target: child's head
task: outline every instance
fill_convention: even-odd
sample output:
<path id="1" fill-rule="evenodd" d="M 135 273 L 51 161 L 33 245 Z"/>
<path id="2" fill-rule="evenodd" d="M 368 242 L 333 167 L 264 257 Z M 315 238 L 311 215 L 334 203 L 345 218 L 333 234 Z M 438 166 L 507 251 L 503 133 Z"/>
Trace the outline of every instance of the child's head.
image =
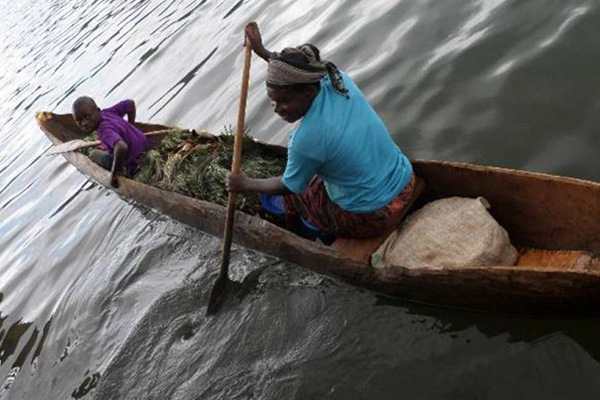
<path id="1" fill-rule="evenodd" d="M 101 111 L 98 107 L 93 99 L 86 96 L 77 98 L 72 106 L 73 116 L 78 127 L 87 133 L 96 130 L 100 122 L 101 116 Z"/>

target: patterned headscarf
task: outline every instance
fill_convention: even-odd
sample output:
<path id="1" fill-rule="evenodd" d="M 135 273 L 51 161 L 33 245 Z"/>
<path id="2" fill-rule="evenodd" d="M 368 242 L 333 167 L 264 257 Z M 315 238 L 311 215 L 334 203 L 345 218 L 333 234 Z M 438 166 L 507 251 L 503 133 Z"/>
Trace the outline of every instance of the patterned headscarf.
<path id="1" fill-rule="evenodd" d="M 325 61 L 321 61 L 318 48 L 310 44 L 306 44 L 293 48 L 285 48 L 279 53 L 273 53 L 269 61 L 267 73 L 267 86 L 272 87 L 281 87 L 302 84 L 310 84 L 319 82 L 324 76 L 329 76 L 335 91 L 343 96 L 348 97 L 348 90 L 344 87 L 344 83 L 340 72 L 333 63 Z"/>

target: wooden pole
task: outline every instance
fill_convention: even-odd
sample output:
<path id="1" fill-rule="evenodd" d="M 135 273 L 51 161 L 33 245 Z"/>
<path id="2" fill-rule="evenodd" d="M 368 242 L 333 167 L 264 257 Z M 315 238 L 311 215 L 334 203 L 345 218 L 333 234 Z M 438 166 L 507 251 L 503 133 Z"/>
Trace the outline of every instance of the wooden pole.
<path id="1" fill-rule="evenodd" d="M 230 192 L 228 198 L 227 212 L 226 219 L 222 251 L 222 261 L 219 275 L 212 288 L 209 299 L 207 310 L 207 314 L 210 315 L 215 313 L 223 293 L 226 288 L 228 280 L 228 273 L 233 232 L 233 228 L 235 211 L 235 205 L 237 194 Z M 249 82 L 249 78 L 251 58 L 251 47 L 246 39 L 245 46 L 245 52 L 243 74 L 239 102 L 238 116 L 234 144 L 234 152 L 231 170 L 232 174 L 237 174 L 240 169 L 245 116 Z"/>
<path id="2" fill-rule="evenodd" d="M 97 146 L 101 143 L 99 140 L 93 141 L 86 141 L 82 139 L 76 139 L 54 146 L 48 151 L 47 156 L 60 154 L 73 151 L 84 148 Z M 168 129 L 164 130 L 161 130 L 150 132 L 145 133 L 145 136 L 151 138 L 159 136 L 165 136 L 175 131 L 175 129 Z"/>

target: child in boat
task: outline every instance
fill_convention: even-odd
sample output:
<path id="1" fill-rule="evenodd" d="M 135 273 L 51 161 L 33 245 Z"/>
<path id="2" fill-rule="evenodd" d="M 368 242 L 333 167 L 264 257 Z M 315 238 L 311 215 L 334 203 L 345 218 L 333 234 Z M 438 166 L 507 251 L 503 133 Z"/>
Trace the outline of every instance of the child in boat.
<path id="1" fill-rule="evenodd" d="M 134 125 L 136 116 L 136 108 L 134 100 L 124 100 L 109 108 L 100 110 L 92 98 L 86 96 L 77 98 L 72 107 L 73 115 L 77 126 L 86 133 L 90 133 L 95 130 L 100 141 L 102 150 L 94 150 L 90 156 L 93 161 L 104 168 L 111 171 L 111 185 L 117 189 L 118 185 L 117 174 L 121 173 L 123 169 L 133 173 L 136 169 L 138 160 L 143 153 L 151 148 L 152 142 Z M 122 118 L 127 115 L 127 122 Z"/>
<path id="2" fill-rule="evenodd" d="M 386 127 L 351 78 L 330 62 L 321 60 L 319 50 L 313 45 L 307 44 L 294 48 L 286 48 L 279 53 L 270 52 L 263 45 L 257 23 L 249 23 L 244 30 L 254 52 L 268 62 L 267 81 L 267 92 L 276 114 L 289 123 L 300 122 L 291 135 L 288 150 L 288 162 L 283 176 L 266 179 L 251 179 L 242 172 L 236 175 L 228 175 L 226 185 L 231 192 L 249 191 L 283 195 L 286 213 L 297 215 L 321 231 L 338 237 L 353 238 L 366 238 L 376 236 L 388 231 L 399 223 L 414 192 L 415 179 L 409 159 L 404 155 L 391 138 Z"/>

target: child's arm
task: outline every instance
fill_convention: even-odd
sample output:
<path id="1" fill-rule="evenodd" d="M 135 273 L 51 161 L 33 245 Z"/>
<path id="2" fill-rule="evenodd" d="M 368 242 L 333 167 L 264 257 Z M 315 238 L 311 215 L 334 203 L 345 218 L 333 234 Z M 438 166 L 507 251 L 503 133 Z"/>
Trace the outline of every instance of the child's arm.
<path id="1" fill-rule="evenodd" d="M 114 146 L 113 155 L 113 163 L 111 171 L 111 185 L 116 188 L 120 187 L 119 186 L 117 178 L 117 174 L 121 172 L 123 168 L 124 163 L 127 157 L 128 147 L 125 141 L 121 139 L 116 142 Z"/>
<path id="2" fill-rule="evenodd" d="M 129 121 L 132 125 L 135 121 L 136 117 L 136 106 L 135 101 L 131 99 L 127 99 L 119 102 L 111 107 L 107 108 L 101 111 L 115 114 L 121 117 L 127 116 Z"/>
<path id="3" fill-rule="evenodd" d="M 246 25 L 245 30 L 245 35 L 249 42 L 251 47 L 256 54 L 268 62 L 271 56 L 271 52 L 266 49 L 263 44 L 261 35 L 260 31 L 256 22 L 251 22 Z"/>
<path id="4" fill-rule="evenodd" d="M 134 124 L 136 119 L 136 105 L 134 100 L 130 99 L 127 101 L 130 103 L 128 109 L 127 113 L 126 113 L 128 120 L 129 123 Z"/>

